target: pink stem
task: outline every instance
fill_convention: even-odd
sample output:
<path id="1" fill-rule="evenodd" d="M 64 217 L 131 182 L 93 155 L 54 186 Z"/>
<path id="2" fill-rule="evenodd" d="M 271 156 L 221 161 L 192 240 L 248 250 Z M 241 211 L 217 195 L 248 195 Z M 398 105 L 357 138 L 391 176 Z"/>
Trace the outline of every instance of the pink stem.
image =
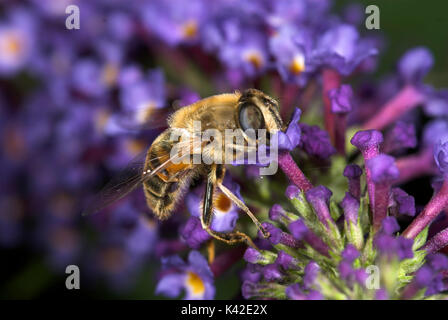
<path id="1" fill-rule="evenodd" d="M 324 113 L 325 127 L 330 137 L 332 143 L 335 144 L 335 119 L 334 115 L 331 110 L 331 102 L 328 93 L 331 90 L 339 87 L 341 82 L 341 76 L 336 70 L 332 69 L 324 69 L 322 72 L 323 89 L 322 96 L 323 94 L 324 109 Z"/>
<path id="2" fill-rule="evenodd" d="M 282 108 L 281 109 L 282 117 L 285 119 L 290 112 L 294 104 L 294 102 L 298 94 L 298 88 L 296 85 L 290 84 L 285 84 L 283 90 L 282 89 L 281 104 Z"/>
<path id="3" fill-rule="evenodd" d="M 433 253 L 438 251 L 446 246 L 448 246 L 448 228 L 446 228 L 431 238 L 424 247 L 425 250 L 429 253 Z"/>
<path id="4" fill-rule="evenodd" d="M 352 178 L 348 179 L 349 189 L 349 193 L 355 198 L 359 200 L 361 196 L 361 192 L 360 179 L 359 177 L 355 178 Z"/>
<path id="5" fill-rule="evenodd" d="M 279 154 L 278 159 L 279 166 L 292 183 L 293 183 L 300 189 L 305 192 L 314 187 L 313 186 L 300 169 L 292 158 L 288 151 L 284 151 Z"/>
<path id="6" fill-rule="evenodd" d="M 374 211 L 375 197 L 375 185 L 371 177 L 371 172 L 367 165 L 366 167 L 365 165 L 366 179 L 367 189 L 369 197 L 370 206 L 372 211 Z M 364 158 L 364 163 L 368 162 L 366 161 L 370 159 L 371 159 L 379 154 L 379 146 L 372 146 L 363 150 L 362 149 L 362 153 Z"/>
<path id="7" fill-rule="evenodd" d="M 336 114 L 335 117 L 336 122 L 335 125 L 335 133 L 334 131 L 335 137 L 335 147 L 339 154 L 345 156 L 346 134 L 346 121 L 347 115 L 345 114 Z"/>
<path id="8" fill-rule="evenodd" d="M 402 234 L 404 237 L 413 239 L 430 223 L 436 218 L 438 214 L 448 206 L 448 179 L 443 182 L 442 187 L 434 197 L 430 201 L 423 210 L 418 216 L 407 228 Z"/>
<path id="9" fill-rule="evenodd" d="M 362 130 L 366 130 L 371 129 L 381 130 L 388 125 L 392 123 L 408 111 L 419 105 L 424 100 L 424 96 L 418 89 L 411 85 L 407 85 L 400 90 L 394 97 L 381 108 L 379 113 L 377 113 L 375 117 L 371 118 L 368 122 L 364 124 Z"/>
<path id="10" fill-rule="evenodd" d="M 375 195 L 373 215 L 373 226 L 374 232 L 378 231 L 381 227 L 383 219 L 386 218 L 389 201 L 390 193 L 390 183 L 381 183 L 375 185 Z"/>
<path id="11" fill-rule="evenodd" d="M 436 169 L 433 158 L 433 152 L 430 147 L 416 155 L 411 155 L 407 156 L 397 159 L 396 164 L 400 172 L 400 175 L 397 184 L 404 183 L 413 179 L 424 175 L 431 174 L 435 173 Z"/>

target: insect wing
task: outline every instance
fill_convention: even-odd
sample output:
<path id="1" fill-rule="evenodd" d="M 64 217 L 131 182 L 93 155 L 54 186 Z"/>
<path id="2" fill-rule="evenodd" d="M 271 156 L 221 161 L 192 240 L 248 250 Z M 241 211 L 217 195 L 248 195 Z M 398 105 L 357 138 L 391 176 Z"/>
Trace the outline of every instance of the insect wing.
<path id="1" fill-rule="evenodd" d="M 94 198 L 92 201 L 83 212 L 83 215 L 87 215 L 98 212 L 114 202 L 124 197 L 131 192 L 143 182 L 143 171 L 145 163 L 146 154 L 146 150 L 138 155 L 108 183 L 106 185 Z"/>
<path id="2" fill-rule="evenodd" d="M 127 131 L 141 131 L 162 130 L 168 127 L 167 121 L 170 115 L 174 112 L 173 108 L 164 107 L 164 108 L 152 109 L 148 111 L 143 110 L 139 111 L 125 112 L 120 112 L 114 116 L 114 120 L 116 124 L 121 128 Z"/>

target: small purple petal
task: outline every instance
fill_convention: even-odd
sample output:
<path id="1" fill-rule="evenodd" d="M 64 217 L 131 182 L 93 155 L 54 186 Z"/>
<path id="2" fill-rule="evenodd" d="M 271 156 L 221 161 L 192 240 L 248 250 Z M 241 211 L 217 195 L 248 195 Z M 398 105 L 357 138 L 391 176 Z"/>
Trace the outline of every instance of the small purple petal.
<path id="1" fill-rule="evenodd" d="M 348 164 L 344 170 L 343 175 L 348 178 L 359 178 L 362 174 L 362 170 L 358 165 L 354 164 Z"/>
<path id="2" fill-rule="evenodd" d="M 344 212 L 344 216 L 346 221 L 350 221 L 355 224 L 357 224 L 358 216 L 358 212 L 360 205 L 358 200 L 351 195 L 351 194 L 347 192 L 344 198 L 341 203 L 341 206 Z"/>
<path id="3" fill-rule="evenodd" d="M 298 240 L 302 240 L 305 236 L 308 231 L 308 229 L 303 221 L 300 219 L 290 223 L 288 226 L 288 228 L 294 238 Z"/>
<path id="4" fill-rule="evenodd" d="M 415 201 L 414 197 L 407 194 L 406 192 L 399 188 L 393 188 L 392 191 L 392 196 L 397 206 L 398 212 L 398 214 L 403 215 L 414 216 L 416 212 L 415 205 Z"/>
<path id="5" fill-rule="evenodd" d="M 285 193 L 288 198 L 288 199 L 292 199 L 297 197 L 300 193 L 300 189 L 296 186 L 294 185 L 290 185 L 286 188 L 286 192 Z"/>
<path id="6" fill-rule="evenodd" d="M 391 235 L 399 231 L 400 229 L 400 227 L 397 221 L 394 217 L 387 217 L 383 219 L 382 224 L 383 230 L 386 234 Z"/>
<path id="7" fill-rule="evenodd" d="M 417 144 L 416 130 L 414 124 L 401 121 L 399 121 L 389 133 L 386 137 L 387 152 L 390 152 L 407 148 L 415 148 Z"/>
<path id="8" fill-rule="evenodd" d="M 306 289 L 310 289 L 314 284 L 320 269 L 319 265 L 316 262 L 313 261 L 309 262 L 305 268 L 304 273 L 303 281 L 303 285 Z"/>
<path id="9" fill-rule="evenodd" d="M 283 276 L 280 270 L 279 269 L 277 264 L 272 264 L 265 266 L 263 269 L 263 274 L 264 278 L 268 281 L 275 281 L 281 279 Z"/>
<path id="10" fill-rule="evenodd" d="M 293 266 L 294 262 L 294 258 L 283 251 L 279 251 L 277 258 L 275 262 L 275 263 L 279 265 L 284 269 L 286 270 Z"/>
<path id="11" fill-rule="evenodd" d="M 348 244 L 344 250 L 342 251 L 341 255 L 344 261 L 346 261 L 350 263 L 353 263 L 354 260 L 360 256 L 360 254 L 358 250 L 351 244 Z"/>
<path id="12" fill-rule="evenodd" d="M 337 152 L 332 145 L 328 133 L 317 126 L 310 126 L 306 124 L 301 123 L 300 126 L 302 130 L 302 137 L 300 143 L 300 147 L 305 150 L 306 153 L 317 158 L 326 159 L 332 155 Z"/>
<path id="13" fill-rule="evenodd" d="M 355 134 L 351 140 L 351 144 L 358 148 L 361 151 L 371 147 L 376 147 L 380 145 L 383 141 L 383 136 L 380 131 L 374 130 L 367 130 L 363 131 L 359 131 Z"/>
<path id="14" fill-rule="evenodd" d="M 249 263 L 256 264 L 261 261 L 264 260 L 262 254 L 257 250 L 251 247 L 250 247 L 248 248 L 247 248 L 244 254 L 244 259 Z"/>
<path id="15" fill-rule="evenodd" d="M 269 211 L 269 218 L 274 221 L 277 221 L 283 216 L 285 211 L 284 210 L 279 204 L 274 204 Z"/>
<path id="16" fill-rule="evenodd" d="M 190 217 L 183 229 L 182 228 L 181 235 L 182 237 L 189 247 L 195 249 L 199 249 L 202 244 L 203 243 L 212 237 L 203 229 L 199 218 L 195 217 Z"/>
<path id="17" fill-rule="evenodd" d="M 395 159 L 387 155 L 381 154 L 370 159 L 366 160 L 366 165 L 369 169 L 371 173 L 372 180 L 377 183 L 391 182 L 399 177 L 399 171 L 395 163 Z"/>
<path id="18" fill-rule="evenodd" d="M 448 173 L 448 140 L 443 142 L 439 141 L 435 147 L 434 152 L 434 157 L 436 164 L 441 172 L 446 176 Z"/>
<path id="19" fill-rule="evenodd" d="M 398 63 L 398 67 L 400 75 L 406 82 L 413 83 L 420 83 L 433 66 L 434 62 L 433 55 L 427 48 L 423 47 L 418 47 L 412 49 L 405 53 Z"/>
<path id="20" fill-rule="evenodd" d="M 338 88 L 333 89 L 328 92 L 331 103 L 331 109 L 333 113 L 347 113 L 352 110 L 353 102 L 353 91 L 350 85 L 342 85 Z"/>

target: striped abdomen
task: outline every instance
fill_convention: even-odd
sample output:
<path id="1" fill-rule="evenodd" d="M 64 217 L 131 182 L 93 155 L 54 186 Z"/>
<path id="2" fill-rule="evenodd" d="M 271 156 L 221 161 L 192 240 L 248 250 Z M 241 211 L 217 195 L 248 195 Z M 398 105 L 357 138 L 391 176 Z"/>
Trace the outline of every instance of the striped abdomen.
<path id="1" fill-rule="evenodd" d="M 192 173 L 190 164 L 170 164 L 152 176 L 143 183 L 143 186 L 147 204 L 157 217 L 162 220 L 168 218 L 174 209 L 178 201 L 182 196 L 182 190 L 187 186 Z M 159 136 L 153 143 L 148 151 L 144 171 L 153 170 L 158 167 L 169 159 L 171 150 L 173 143 L 169 141 L 170 133 L 170 128 Z"/>

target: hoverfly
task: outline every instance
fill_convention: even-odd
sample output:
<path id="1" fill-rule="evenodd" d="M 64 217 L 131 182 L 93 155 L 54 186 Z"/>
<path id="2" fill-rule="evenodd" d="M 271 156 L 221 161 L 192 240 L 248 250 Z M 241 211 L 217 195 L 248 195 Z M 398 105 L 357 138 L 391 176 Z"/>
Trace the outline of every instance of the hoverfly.
<path id="1" fill-rule="evenodd" d="M 269 238 L 269 234 L 245 204 L 223 184 L 226 169 L 224 164 L 213 163 L 209 164 L 196 164 L 189 160 L 178 163 L 181 156 L 177 159 L 173 159 L 172 151 L 175 145 L 179 144 L 191 151 L 195 152 L 191 146 L 192 138 L 174 142 L 170 137 L 175 130 L 185 130 L 193 133 L 193 121 L 199 121 L 201 125 L 201 130 L 213 129 L 223 133 L 228 129 L 239 131 L 264 129 L 269 134 L 285 129 L 280 115 L 278 103 L 272 98 L 257 89 L 248 89 L 241 93 L 239 92 L 211 96 L 179 109 L 168 118 L 168 128 L 157 137 L 146 152 L 144 161 L 138 159 L 130 163 L 128 167 L 105 187 L 84 214 L 94 213 L 126 195 L 142 183 L 147 205 L 159 220 L 167 219 L 172 213 L 193 179 L 204 179 L 206 184 L 205 191 L 200 219 L 202 226 L 212 237 L 230 244 L 245 242 L 251 246 L 255 247 L 250 237 L 244 233 L 237 231 L 227 233 L 211 230 L 211 223 L 213 215 L 213 199 L 215 190 L 218 189 L 248 215 L 254 222 L 265 238 Z M 207 154 L 212 157 L 217 150 L 200 141 L 203 154 Z M 235 144 L 223 145 L 223 154 L 240 149 L 245 146 Z M 245 140 L 251 139 L 243 134 Z"/>

